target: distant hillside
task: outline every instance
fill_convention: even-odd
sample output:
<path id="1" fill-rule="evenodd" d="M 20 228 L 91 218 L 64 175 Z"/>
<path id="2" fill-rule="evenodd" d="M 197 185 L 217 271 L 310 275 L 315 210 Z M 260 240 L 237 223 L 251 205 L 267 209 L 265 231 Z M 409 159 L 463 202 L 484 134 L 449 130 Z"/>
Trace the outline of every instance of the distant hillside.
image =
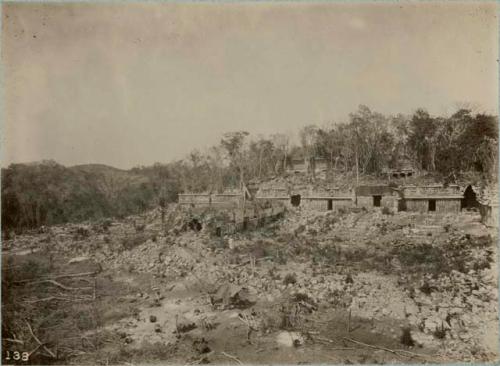
<path id="1" fill-rule="evenodd" d="M 80 164 L 82 165 L 77 165 L 69 167 L 71 169 L 83 171 L 91 173 L 100 173 L 98 172 L 106 173 L 119 172 L 123 173 L 127 173 L 128 171 L 117 168 L 103 164 Z"/>
<path id="2" fill-rule="evenodd" d="M 97 219 L 113 216 L 123 216 L 140 212 L 155 204 L 158 190 L 149 177 L 133 172 L 118 169 L 104 165 L 95 164 L 74 166 L 69 168 L 51 161 L 46 161 L 37 163 L 23 164 L 14 164 L 1 171 L 2 177 L 2 230 L 34 228 L 38 226 Z"/>

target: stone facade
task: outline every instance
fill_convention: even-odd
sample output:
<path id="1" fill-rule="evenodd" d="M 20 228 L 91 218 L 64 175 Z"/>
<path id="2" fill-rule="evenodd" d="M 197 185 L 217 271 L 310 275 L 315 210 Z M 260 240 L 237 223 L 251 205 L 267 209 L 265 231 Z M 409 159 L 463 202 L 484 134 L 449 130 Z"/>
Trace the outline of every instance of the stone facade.
<path id="1" fill-rule="evenodd" d="M 229 207 L 231 206 L 238 207 L 242 207 L 245 199 L 243 194 L 233 193 L 223 194 L 193 193 L 187 194 L 178 194 L 178 204 L 186 206 L 202 207 L 209 206 L 220 206 Z"/>
<path id="2" fill-rule="evenodd" d="M 369 208 L 380 207 L 384 207 L 388 208 L 392 210 L 397 206 L 397 200 L 398 196 L 395 190 L 388 186 L 380 185 L 382 186 L 377 186 L 360 186 L 356 187 L 355 191 L 356 197 L 356 206 L 359 207 Z"/>
<path id="3" fill-rule="evenodd" d="M 401 201 L 399 204 L 399 209 L 414 212 L 435 212 L 439 213 L 456 212 L 460 212 L 463 195 L 459 186 L 455 185 L 446 186 L 440 185 L 430 185 L 426 186 L 409 186 L 403 187 Z"/>

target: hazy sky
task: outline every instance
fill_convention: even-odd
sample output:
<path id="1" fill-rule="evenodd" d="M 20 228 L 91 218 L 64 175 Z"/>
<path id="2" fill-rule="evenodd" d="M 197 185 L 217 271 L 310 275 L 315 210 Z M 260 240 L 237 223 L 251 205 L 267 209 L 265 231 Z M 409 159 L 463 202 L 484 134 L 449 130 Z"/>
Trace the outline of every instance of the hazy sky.
<path id="1" fill-rule="evenodd" d="M 497 113 L 498 91 L 498 24 L 496 4 L 482 1 L 478 3 L 416 3 L 242 4 L 84 4 L 2 4 L 2 56 L 4 77 L 3 140 L 3 165 L 52 158 L 63 164 L 102 163 L 124 168 L 180 158 L 194 148 L 203 148 L 218 142 L 223 132 L 244 129 L 254 134 L 295 131 L 306 124 L 342 121 L 361 103 L 386 114 L 410 113 L 420 106 L 435 114 L 451 113 L 458 102 L 472 102 L 488 113 Z"/>

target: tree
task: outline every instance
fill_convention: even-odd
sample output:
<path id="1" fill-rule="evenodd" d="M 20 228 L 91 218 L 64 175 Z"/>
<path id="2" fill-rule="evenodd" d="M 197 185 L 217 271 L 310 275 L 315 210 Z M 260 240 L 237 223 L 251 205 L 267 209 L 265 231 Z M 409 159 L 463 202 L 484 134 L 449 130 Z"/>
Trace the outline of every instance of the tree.
<path id="1" fill-rule="evenodd" d="M 226 151 L 230 162 L 230 166 L 239 174 L 239 180 L 240 188 L 244 181 L 244 150 L 243 150 L 245 139 L 249 134 L 248 132 L 244 131 L 238 131 L 234 132 L 230 132 L 224 134 L 221 140 L 221 145 Z"/>
<path id="2" fill-rule="evenodd" d="M 317 137 L 318 131 L 318 127 L 314 125 L 309 125 L 304 127 L 299 131 L 299 135 L 303 153 L 304 155 L 304 160 L 306 164 L 308 173 L 312 174 L 313 180 L 315 177 L 315 169 L 316 147 Z"/>
<path id="3" fill-rule="evenodd" d="M 287 160 L 289 153 L 289 147 L 290 141 L 289 137 L 285 134 L 280 133 L 278 134 L 274 134 L 270 137 L 275 149 L 275 153 L 273 154 L 274 158 L 274 165 L 273 163 L 275 173 L 286 172 Z"/>
<path id="4" fill-rule="evenodd" d="M 430 171 L 434 171 L 436 166 L 435 162 L 436 150 L 436 146 L 438 138 L 438 128 L 437 121 L 430 116 L 428 112 L 422 109 L 418 109 L 413 115 L 410 124 L 410 133 L 408 141 L 409 146 L 413 149 L 416 154 L 419 163 L 422 168 Z"/>
<path id="5" fill-rule="evenodd" d="M 389 164 L 390 159 L 394 144 L 394 139 L 388 129 L 388 121 L 386 117 L 379 113 L 373 112 L 366 106 L 360 105 L 357 112 L 350 114 L 350 122 L 349 126 L 351 138 L 351 144 L 354 144 L 355 162 L 360 168 L 362 173 L 381 173 Z"/>

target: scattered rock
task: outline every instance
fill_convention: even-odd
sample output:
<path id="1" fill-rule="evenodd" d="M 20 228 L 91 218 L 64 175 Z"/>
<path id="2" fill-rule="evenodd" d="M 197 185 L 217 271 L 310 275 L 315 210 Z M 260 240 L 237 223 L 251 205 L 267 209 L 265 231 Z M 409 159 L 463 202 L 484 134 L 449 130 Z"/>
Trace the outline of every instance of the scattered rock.
<path id="1" fill-rule="evenodd" d="M 231 283 L 227 283 L 220 286 L 215 294 L 209 297 L 213 306 L 217 306 L 224 309 L 232 307 L 233 308 L 243 308 L 251 305 L 256 302 L 251 298 L 248 288 L 244 287 L 237 286 Z"/>
<path id="2" fill-rule="evenodd" d="M 192 330 L 197 328 L 196 324 L 188 319 L 184 317 L 180 317 L 176 315 L 176 329 L 177 333 L 186 333 Z"/>
<path id="3" fill-rule="evenodd" d="M 279 345 L 286 347 L 297 347 L 303 344 L 304 340 L 300 333 L 296 332 L 292 332 L 284 331 L 285 332 L 280 332 L 277 336 L 276 340 Z"/>
<path id="4" fill-rule="evenodd" d="M 83 262 L 89 260 L 89 257 L 83 256 L 79 256 L 81 257 L 77 257 L 70 259 L 72 260 L 69 260 L 68 264 L 71 264 Z"/>

